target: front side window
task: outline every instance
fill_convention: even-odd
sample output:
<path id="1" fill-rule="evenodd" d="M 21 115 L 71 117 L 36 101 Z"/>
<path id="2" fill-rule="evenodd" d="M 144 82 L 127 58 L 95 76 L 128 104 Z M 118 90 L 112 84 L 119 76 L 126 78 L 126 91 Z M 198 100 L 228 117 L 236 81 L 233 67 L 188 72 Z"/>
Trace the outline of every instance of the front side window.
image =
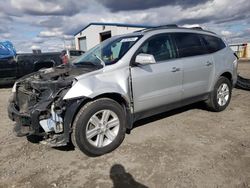
<path id="1" fill-rule="evenodd" d="M 223 43 L 222 39 L 212 36 L 208 35 L 202 35 L 203 40 L 205 45 L 207 48 L 209 52 L 209 53 L 213 53 L 222 49 L 226 47 L 224 41 Z"/>
<path id="2" fill-rule="evenodd" d="M 110 65 L 115 63 L 120 60 L 131 47 L 138 41 L 141 36 L 131 36 L 127 37 L 111 38 L 106 40 L 95 47 L 91 49 L 75 60 L 73 62 L 74 65 L 82 65 L 89 64 L 100 65 L 101 63 L 105 63 L 105 65 Z"/>
<path id="3" fill-rule="evenodd" d="M 201 55 L 206 53 L 206 50 L 202 43 L 200 38 L 199 35 L 192 33 L 174 33 L 173 36 L 175 40 L 178 50 L 179 54 L 179 57 L 187 57 L 192 56 Z"/>
<path id="4" fill-rule="evenodd" d="M 176 53 L 175 49 L 172 44 L 172 42 L 169 36 L 170 35 L 160 35 L 152 38 L 145 42 L 139 49 L 137 53 L 138 54 L 142 53 L 149 54 L 153 55 L 156 61 L 162 61 L 171 59 L 176 58 Z"/>

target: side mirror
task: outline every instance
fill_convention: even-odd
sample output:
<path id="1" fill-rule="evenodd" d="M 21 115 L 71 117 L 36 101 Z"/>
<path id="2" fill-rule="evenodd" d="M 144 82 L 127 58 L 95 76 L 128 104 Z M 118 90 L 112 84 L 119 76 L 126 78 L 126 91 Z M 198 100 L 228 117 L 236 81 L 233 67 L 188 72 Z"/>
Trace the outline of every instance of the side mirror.
<path id="1" fill-rule="evenodd" d="M 152 64 L 156 63 L 155 59 L 153 55 L 149 54 L 147 54 L 141 53 L 137 55 L 135 59 L 135 62 L 139 64 L 145 65 L 148 64 Z"/>

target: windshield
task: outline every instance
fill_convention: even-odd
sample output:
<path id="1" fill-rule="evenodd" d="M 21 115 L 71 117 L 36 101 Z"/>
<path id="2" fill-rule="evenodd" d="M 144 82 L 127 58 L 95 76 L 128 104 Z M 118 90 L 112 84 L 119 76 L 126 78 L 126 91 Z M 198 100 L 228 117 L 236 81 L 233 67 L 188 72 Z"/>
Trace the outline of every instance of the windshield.
<path id="1" fill-rule="evenodd" d="M 112 38 L 106 40 L 88 51 L 84 54 L 72 62 L 74 65 L 78 65 L 91 64 L 98 65 L 102 64 L 109 65 L 113 64 L 120 60 L 131 47 L 137 42 L 140 37 L 141 36 L 132 36 L 128 37 Z"/>

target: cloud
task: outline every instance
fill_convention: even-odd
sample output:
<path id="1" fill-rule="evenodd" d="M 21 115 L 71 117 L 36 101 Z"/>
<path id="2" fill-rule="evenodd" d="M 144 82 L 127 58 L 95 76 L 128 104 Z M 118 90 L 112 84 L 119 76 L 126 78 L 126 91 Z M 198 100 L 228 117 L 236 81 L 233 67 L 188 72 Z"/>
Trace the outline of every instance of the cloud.
<path id="1" fill-rule="evenodd" d="M 221 34 L 226 37 L 233 35 L 232 34 L 232 32 L 226 30 L 222 30 L 224 31 L 221 31 Z"/>
<path id="2" fill-rule="evenodd" d="M 3 33 L 1 34 L 0 32 L 0 41 L 3 40 L 8 40 L 12 38 L 12 34 L 8 33 Z"/>
<path id="3" fill-rule="evenodd" d="M 32 24 L 32 25 L 42 27 L 50 28 L 59 27 L 63 24 L 64 20 L 65 19 L 61 16 L 48 16 L 45 18 L 43 18 L 39 20 L 35 20 Z"/>
<path id="4" fill-rule="evenodd" d="M 179 6 L 185 8 L 195 6 L 199 4 L 205 3 L 210 0 L 174 0 L 176 1 L 170 0 L 128 0 L 124 1 L 110 0 L 104 0 L 100 1 L 102 4 L 113 12 L 122 11 L 141 10 L 160 7 L 165 6 Z"/>
<path id="5" fill-rule="evenodd" d="M 32 40 L 33 44 L 41 44 L 45 42 L 45 39 L 40 37 L 36 37 Z"/>
<path id="6" fill-rule="evenodd" d="M 61 31 L 56 30 L 52 31 L 41 31 L 38 35 L 38 37 L 45 38 L 53 37 L 57 37 L 63 35 L 63 32 Z"/>
<path id="7" fill-rule="evenodd" d="M 74 36 L 72 35 L 63 35 L 63 39 L 66 40 L 73 40 L 74 38 Z"/>
<path id="8" fill-rule="evenodd" d="M 146 0 L 128 0 L 124 1 L 106 0 L 80 0 L 82 1 L 74 0 L 16 0 L 0 0 L 0 40 L 11 40 L 19 51 L 30 51 L 32 46 L 39 46 L 43 51 L 60 50 L 70 43 L 74 39 L 72 35 L 91 22 L 109 22 L 152 25 L 176 24 L 181 25 L 197 25 L 213 31 L 225 37 L 230 41 L 250 41 L 250 33 L 248 29 L 250 28 L 250 5 L 249 0 L 178 0 L 174 1 L 166 0 L 156 0 L 152 1 Z"/>
<path id="9" fill-rule="evenodd" d="M 0 12 L 0 20 L 3 21 L 7 22 L 8 20 L 9 22 L 13 21 L 13 18 L 12 17 L 7 15 L 2 12 Z"/>
<path id="10" fill-rule="evenodd" d="M 27 14 L 40 16 L 55 15 L 64 15 L 71 16 L 76 14 L 84 8 L 83 6 L 82 8 L 83 3 L 80 3 L 76 1 L 58 0 L 52 0 L 54 1 L 46 0 L 11 0 L 11 5 L 22 12 Z"/>
<path id="11" fill-rule="evenodd" d="M 2 27 L 2 29 L 0 26 L 0 34 L 4 34 L 8 32 L 8 28 L 6 28 Z"/>
<path id="12" fill-rule="evenodd" d="M 209 22 L 214 19 L 214 16 L 213 15 L 209 16 L 199 17 L 201 18 L 197 17 L 187 18 L 180 19 L 182 20 L 177 21 L 177 24 L 181 24 L 179 25 L 186 24 L 201 24 Z"/>
<path id="13" fill-rule="evenodd" d="M 32 45 L 31 48 L 32 50 L 41 49 L 41 47 L 37 45 Z"/>
<path id="14" fill-rule="evenodd" d="M 201 27 L 201 25 L 197 24 L 185 24 L 181 26 L 183 27 L 190 28 L 197 27 Z"/>

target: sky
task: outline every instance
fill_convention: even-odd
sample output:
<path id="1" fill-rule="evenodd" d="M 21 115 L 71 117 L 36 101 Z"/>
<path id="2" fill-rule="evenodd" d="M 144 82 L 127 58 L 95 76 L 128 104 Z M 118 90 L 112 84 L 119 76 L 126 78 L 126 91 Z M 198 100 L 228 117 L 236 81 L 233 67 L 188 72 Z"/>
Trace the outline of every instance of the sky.
<path id="1" fill-rule="evenodd" d="M 171 24 L 176 24 L 182 26 L 200 26 L 204 28 L 215 32 L 220 35 L 230 43 L 246 42 L 250 40 L 250 0 L 156 0 L 65 0 L 0 0 L 0 41 L 8 40 L 12 42 L 18 52 L 30 52 L 34 49 L 40 48 L 43 51 L 59 51 L 72 44 L 74 38 L 74 34 L 85 26 L 92 22 L 100 22 L 123 23 L 136 24 L 152 26 Z"/>

